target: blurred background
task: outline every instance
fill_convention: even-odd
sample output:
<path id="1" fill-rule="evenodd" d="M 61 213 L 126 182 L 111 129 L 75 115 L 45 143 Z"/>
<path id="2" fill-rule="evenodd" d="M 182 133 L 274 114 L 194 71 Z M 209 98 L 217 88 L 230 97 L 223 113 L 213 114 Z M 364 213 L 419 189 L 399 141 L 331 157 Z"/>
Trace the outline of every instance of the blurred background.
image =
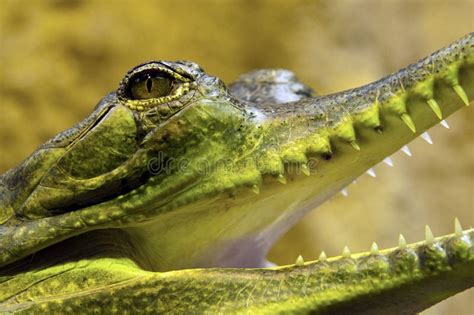
<path id="1" fill-rule="evenodd" d="M 240 74 L 255 68 L 274 67 L 291 69 L 305 82 L 312 86 L 322 95 L 368 83 L 419 59 L 474 30 L 474 0 L 437 1 L 343 0 L 334 1 L 236 0 L 86 1 L 70 0 L 52 1 L 0 0 L 0 174 L 14 166 L 48 138 L 86 117 L 101 97 L 115 88 L 125 72 L 134 65 L 152 59 L 188 59 L 197 62 L 208 72 L 230 82 Z M 429 224 L 436 235 L 451 233 L 456 215 L 466 227 L 474 224 L 473 194 L 474 190 L 474 110 L 466 108 L 449 118 L 450 131 L 438 126 L 431 131 L 434 146 L 418 139 L 410 145 L 414 158 L 399 154 L 394 155 L 395 168 L 376 166 L 377 178 L 363 176 L 357 185 L 349 187 L 349 197 L 338 196 L 310 214 L 281 240 L 271 252 L 270 259 L 279 264 L 293 263 L 298 254 L 302 254 L 307 260 L 316 259 L 322 249 L 330 256 L 338 255 L 346 244 L 355 252 L 367 250 L 374 239 L 382 247 L 395 247 L 400 232 L 411 242 L 423 239 L 424 224 Z M 474 312 L 474 294 L 472 289 L 426 310 L 423 314 L 466 314 Z"/>

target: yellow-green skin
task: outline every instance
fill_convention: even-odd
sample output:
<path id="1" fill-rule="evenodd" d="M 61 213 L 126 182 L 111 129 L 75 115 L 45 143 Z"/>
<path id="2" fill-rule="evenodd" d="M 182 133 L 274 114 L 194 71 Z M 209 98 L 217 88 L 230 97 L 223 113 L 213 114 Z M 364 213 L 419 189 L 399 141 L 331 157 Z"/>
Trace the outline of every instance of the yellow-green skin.
<path id="1" fill-rule="evenodd" d="M 371 167 L 453 112 L 468 104 L 474 97 L 474 37 L 469 35 L 411 66 L 367 86 L 323 97 L 313 96 L 311 90 L 281 71 L 255 73 L 244 76 L 228 90 L 221 81 L 204 73 L 196 64 L 185 62 L 153 62 L 138 66 L 127 74 L 117 90 L 104 98 L 88 118 L 47 142 L 21 164 L 0 177 L 0 312 L 77 313 L 338 313 L 412 314 L 474 285 L 474 231 L 470 230 L 398 248 L 333 258 L 283 267 L 263 268 L 266 253 L 276 239 L 307 212 L 340 190 Z M 166 69 L 182 79 L 182 92 L 162 100 L 132 101 L 126 91 L 135 74 L 155 68 Z M 277 90 L 265 88 L 267 82 Z"/>

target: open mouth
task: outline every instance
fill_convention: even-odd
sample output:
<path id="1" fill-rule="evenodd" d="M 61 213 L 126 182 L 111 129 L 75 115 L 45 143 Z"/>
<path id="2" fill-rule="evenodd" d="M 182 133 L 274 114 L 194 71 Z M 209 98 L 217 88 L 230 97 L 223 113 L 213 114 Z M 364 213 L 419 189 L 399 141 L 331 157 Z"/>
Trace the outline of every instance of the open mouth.
<path id="1" fill-rule="evenodd" d="M 282 244 L 277 243 L 270 253 L 270 258 L 286 255 L 291 251 L 297 261 L 318 261 L 318 255 L 327 260 L 328 247 L 330 255 L 341 258 L 354 251 L 348 248 L 354 247 L 363 253 L 355 256 L 365 255 L 378 251 L 380 243 L 377 238 L 378 233 L 382 238 L 382 248 L 393 248 L 406 246 L 408 240 L 422 244 L 432 243 L 435 235 L 429 225 L 405 223 L 410 215 L 410 210 L 399 208 L 394 209 L 393 204 L 403 204 L 408 208 L 417 206 L 405 203 L 403 196 L 389 196 L 403 194 L 408 200 L 417 199 L 412 203 L 424 205 L 425 211 L 417 217 L 427 216 L 426 221 L 430 220 L 429 213 L 434 215 L 430 201 L 425 207 L 422 192 L 420 197 L 416 190 L 407 191 L 408 187 L 398 188 L 403 184 L 392 183 L 398 181 L 405 181 L 396 173 L 404 173 L 401 169 L 417 159 L 427 161 L 426 155 L 432 147 L 441 146 L 449 142 L 451 137 L 447 139 L 445 134 L 451 127 L 444 118 L 434 127 L 436 136 L 432 138 L 428 131 L 423 132 L 415 141 L 414 150 L 409 148 L 414 144 L 405 145 L 396 153 L 383 159 L 379 164 L 368 169 L 366 173 L 341 190 L 333 199 L 308 214 L 305 223 L 299 225 L 299 231 L 290 232 L 291 236 L 283 236 Z M 449 229 L 443 224 L 443 233 L 461 235 L 462 228 L 459 220 L 454 217 L 457 212 L 453 211 L 449 221 Z M 384 224 L 384 212 L 389 212 L 388 216 L 396 216 L 393 223 L 388 226 Z M 413 169 L 404 172 L 410 173 L 409 178 L 417 182 L 416 174 L 411 173 Z M 318 245 L 313 242 L 324 244 L 318 248 L 322 251 L 317 254 Z M 298 251 L 292 243 L 298 240 Z M 449 155 L 449 148 L 445 147 L 445 154 Z M 392 189 L 386 189 L 387 185 L 396 187 Z M 373 199 L 384 199 L 379 203 Z M 286 265 L 290 262 L 281 259 Z M 368 235 L 372 235 L 374 239 L 370 240 Z M 442 138 L 434 143 L 438 136 Z M 440 180 L 437 175 L 433 180 Z M 358 202 L 357 198 L 365 199 Z M 433 158 L 433 153 L 427 155 Z M 315 224 L 318 220 L 323 223 Z M 428 152 L 419 152 L 426 149 Z"/>
<path id="2" fill-rule="evenodd" d="M 375 164 L 382 163 L 393 166 L 392 154 L 398 150 L 408 156 L 413 155 L 406 144 L 419 137 L 430 145 L 434 142 L 426 130 L 437 124 L 450 128 L 444 118 L 466 105 L 473 94 L 472 34 L 397 73 L 366 86 L 326 96 L 305 96 L 303 100 L 276 103 L 240 102 L 217 81 L 204 73 L 201 77 L 206 88 L 199 91 L 201 97 L 176 115 L 162 116 L 153 105 L 164 103 L 174 85 L 168 72 L 147 70 L 134 80 L 128 92 L 135 99 L 104 98 L 103 105 L 111 109 L 102 122 L 93 126 L 74 148 L 59 148 L 56 164 L 43 166 L 45 173 L 24 203 L 32 210 L 40 210 L 40 216 L 11 216 L 13 220 L 0 227 L 1 262 L 0 293 L 0 306 L 9 311 L 36 309 L 45 312 L 91 310 L 100 312 L 108 302 L 138 310 L 185 313 L 219 312 L 262 313 L 414 313 L 474 285 L 474 229 L 464 230 L 456 217 L 451 234 L 435 237 L 430 227 L 425 225 L 423 242 L 410 243 L 400 234 L 396 246 L 384 250 L 375 242 L 362 253 L 354 253 L 346 246 L 332 258 L 323 250 L 315 261 L 298 254 L 290 265 L 276 266 L 266 261 L 268 252 L 275 242 L 307 213 L 338 193 L 348 197 L 348 186 L 364 174 L 376 178 Z M 80 191 L 102 197 L 77 209 L 55 215 L 44 204 L 76 202 Z M 145 177 L 139 175 L 150 171 L 148 160 L 157 152 L 167 155 L 161 162 L 173 160 L 189 162 L 187 171 L 174 164 Z M 158 122 L 136 148 L 136 124 Z M 23 174 L 19 171 L 6 174 L 4 182 L 17 183 Z M 91 176 L 72 178 L 65 172 L 80 161 L 78 174 Z M 141 121 L 148 104 L 159 118 Z M 202 161 L 213 163 L 210 171 L 202 173 Z M 104 151 L 112 162 L 101 164 Z M 116 153 L 126 146 L 129 155 Z M 127 190 L 114 191 L 119 185 Z"/>

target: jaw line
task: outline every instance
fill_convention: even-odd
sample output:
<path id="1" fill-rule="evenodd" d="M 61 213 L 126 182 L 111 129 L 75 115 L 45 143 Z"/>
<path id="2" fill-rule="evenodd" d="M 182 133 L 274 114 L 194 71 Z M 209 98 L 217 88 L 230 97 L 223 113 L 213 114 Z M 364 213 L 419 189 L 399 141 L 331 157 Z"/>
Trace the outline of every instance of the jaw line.
<path id="1" fill-rule="evenodd" d="M 291 222 L 290 227 L 311 211 L 317 211 L 317 207 L 324 204 L 334 198 L 337 198 L 341 196 L 345 198 L 351 198 L 349 191 L 348 192 L 349 187 L 356 185 L 361 177 L 370 177 L 377 181 L 376 169 L 381 163 L 380 161 L 379 163 L 369 168 L 366 173 L 354 179 L 340 190 L 339 194 L 335 194 L 322 202 L 317 201 L 309 204 L 301 210 L 297 212 L 291 212 L 289 215 L 285 213 L 288 221 L 286 222 Z M 415 138 L 412 142 L 420 138 L 429 145 L 434 145 L 428 131 L 424 131 L 419 137 Z M 271 244 L 270 249 L 275 245 L 274 242 L 278 240 L 282 235 L 286 233 L 288 229 L 286 229 L 274 234 Z M 408 157 L 413 157 L 407 143 L 396 153 L 401 152 Z M 396 167 L 393 163 L 392 155 L 385 157 L 383 163 L 392 168 Z M 281 267 L 286 265 L 280 266 L 268 261 L 264 261 L 263 264 L 269 264 L 267 268 Z M 438 124 L 447 129 L 451 129 L 445 119 Z M 358 254 L 358 256 L 367 254 L 367 252 Z M 337 257 L 329 258 L 330 259 L 337 259 Z M 392 250 L 390 248 L 386 250 Z"/>

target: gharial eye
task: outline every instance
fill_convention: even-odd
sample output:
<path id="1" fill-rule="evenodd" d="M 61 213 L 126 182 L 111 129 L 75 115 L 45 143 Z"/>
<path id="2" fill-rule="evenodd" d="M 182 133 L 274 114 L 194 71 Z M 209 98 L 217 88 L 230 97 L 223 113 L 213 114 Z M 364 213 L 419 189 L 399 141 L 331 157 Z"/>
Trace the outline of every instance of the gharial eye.
<path id="1" fill-rule="evenodd" d="M 154 73 L 150 73 L 139 77 L 133 81 L 130 87 L 130 92 L 133 99 L 140 100 L 163 97 L 169 95 L 172 89 L 173 85 L 173 80 L 165 74 L 161 73 L 152 74 Z"/>

